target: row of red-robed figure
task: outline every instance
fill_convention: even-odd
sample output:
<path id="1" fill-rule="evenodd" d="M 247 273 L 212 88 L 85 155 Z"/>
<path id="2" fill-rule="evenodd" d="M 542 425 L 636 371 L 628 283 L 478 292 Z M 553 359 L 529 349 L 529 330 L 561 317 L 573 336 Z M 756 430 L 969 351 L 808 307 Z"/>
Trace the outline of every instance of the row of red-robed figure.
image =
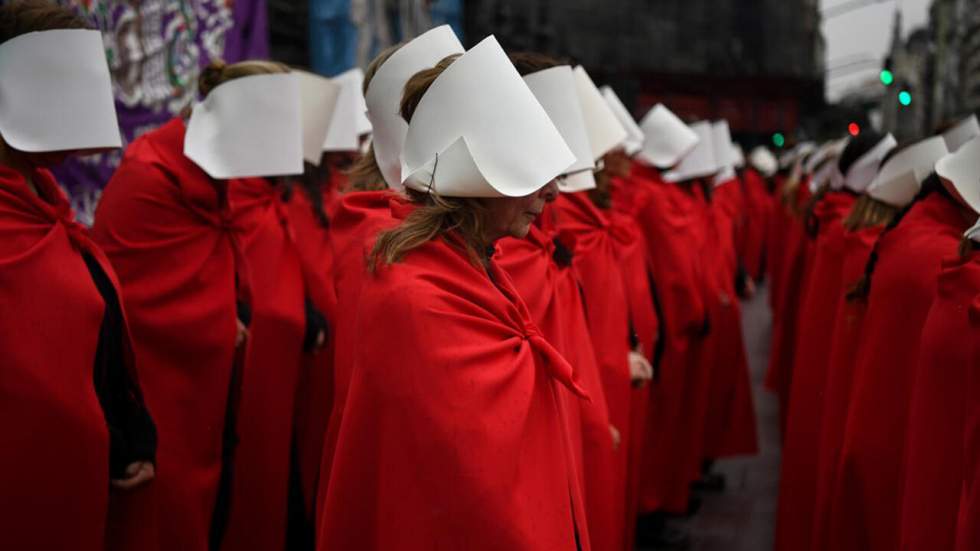
<path id="1" fill-rule="evenodd" d="M 980 549 L 977 475 L 980 464 L 980 379 L 980 255 L 975 246 L 962 248 L 962 234 L 970 226 L 954 198 L 940 188 L 924 193 L 886 229 L 881 223 L 847 230 L 844 223 L 859 197 L 843 189 L 813 198 L 806 181 L 782 194 L 790 178 L 784 173 L 775 176 L 776 188 L 771 205 L 766 253 L 774 331 L 767 385 L 779 395 L 784 442 L 776 544 L 778 550 L 871 550 Z M 865 297 L 856 291 L 863 277 L 872 284 Z"/>
<path id="2" fill-rule="evenodd" d="M 474 550 L 518 543 L 528 549 L 563 547 L 575 534 L 582 549 L 631 549 L 634 521 L 641 512 L 683 512 L 704 460 L 756 452 L 757 443 L 736 283 L 742 265 L 757 276 L 762 262 L 762 179 L 752 170 L 718 187 L 705 182 L 665 183 L 656 170 L 637 164 L 610 180 L 603 192 L 563 194 L 549 206 L 527 238 L 499 241 L 490 272 L 501 293 L 456 277 L 402 290 L 434 304 L 446 298 L 439 290 L 451 287 L 454 299 L 449 311 L 397 312 L 370 320 L 355 319 L 363 304 L 386 300 L 361 284 L 371 276 L 364 258 L 379 231 L 395 225 L 414 208 L 396 192 L 339 192 L 343 179 L 337 171 L 323 192 L 328 221 L 318 219 L 309 196 L 264 179 L 213 180 L 183 155 L 184 122 L 178 118 L 132 142 L 102 197 L 90 236 L 117 274 L 143 396 L 158 429 L 157 476 L 152 483 L 107 501 L 103 491 L 94 491 L 90 502 L 71 505 L 73 511 L 108 511 L 106 546 L 113 549 L 281 549 L 315 545 L 320 549 L 427 549 L 426 530 L 459 531 Z M 512 420 L 515 401 L 526 400 L 526 373 L 510 373 L 500 349 L 474 347 L 489 331 L 518 335 L 547 357 L 551 376 L 564 384 L 554 396 L 563 412 L 558 425 L 549 415 Z M 456 399 L 439 390 L 458 388 L 442 380 L 449 375 L 409 356 L 385 356 L 386 344 L 400 340 L 479 367 L 483 377 L 515 377 L 505 394 Z M 377 412 L 388 406 L 370 377 L 391 378 L 385 389 L 404 388 L 416 407 L 403 426 L 379 425 Z M 439 448 L 442 437 L 466 442 L 466 435 L 439 432 L 455 416 L 467 416 L 494 428 L 495 439 Z M 465 449 L 494 470 L 464 474 L 447 472 L 446 450 Z M 630 372 L 630 353 L 643 355 L 657 367 L 653 383 L 636 388 Z M 569 503 L 575 530 L 548 532 L 548 503 Z M 504 481 L 517 481 L 521 507 L 497 502 L 485 491 Z M 310 345 L 312 311 L 322 313 L 328 328 L 324 346 Z M 445 525 L 432 524 L 435 499 L 453 503 Z M 357 371 L 351 358 L 365 348 L 376 352 L 372 368 Z M 474 321 L 487 312 L 514 322 L 494 328 Z M 64 427 L 84 447 L 100 448 L 93 436 Z M 58 228 L 69 222 L 53 214 L 30 227 Z M 100 538 L 94 538 L 68 547 L 101 549 Z M 65 513 L 66 522 L 92 523 L 91 517 Z M 39 242 L 58 238 L 50 230 L 32 234 Z M 30 545 L 14 534 L 11 549 Z M 515 441 L 539 445 L 512 451 Z M 45 473 L 22 473 L 25 481 Z"/>

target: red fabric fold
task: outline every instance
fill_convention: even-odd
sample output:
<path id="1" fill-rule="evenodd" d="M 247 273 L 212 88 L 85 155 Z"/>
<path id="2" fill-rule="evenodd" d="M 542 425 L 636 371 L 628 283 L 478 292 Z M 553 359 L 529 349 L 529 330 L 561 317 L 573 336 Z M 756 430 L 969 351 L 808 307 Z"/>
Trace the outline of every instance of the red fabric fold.
<path id="1" fill-rule="evenodd" d="M 976 522 L 980 515 L 980 295 L 976 295 L 969 310 L 970 329 L 968 335 L 971 344 L 966 407 L 964 441 L 964 463 L 965 469 L 962 485 L 957 528 L 956 551 L 970 551 L 980 547 L 980 523 Z"/>
<path id="2" fill-rule="evenodd" d="M 970 342 L 969 305 L 980 290 L 980 252 L 974 250 L 965 257 L 957 255 L 944 260 L 934 298 L 921 333 L 921 341 L 913 388 L 908 428 L 902 504 L 901 549 L 912 551 L 955 548 L 956 522 L 966 467 L 963 450 L 971 349 Z"/>
<path id="3" fill-rule="evenodd" d="M 789 404 L 780 475 L 780 493 L 776 535 L 776 549 L 795 550 L 806 547 L 812 540 L 814 509 L 823 407 L 831 347 L 838 304 L 844 294 L 841 279 L 845 232 L 842 222 L 857 198 L 847 192 L 830 192 L 813 208 L 818 230 L 814 242 L 814 260 L 806 290 L 800 295 L 802 299 Z"/>
<path id="4" fill-rule="evenodd" d="M 579 424 L 571 428 L 572 440 L 578 439 L 583 481 L 586 514 L 593 549 L 618 549 L 622 540 L 622 530 L 612 513 L 614 509 L 614 491 L 610 476 L 616 461 L 609 429 L 608 411 L 591 337 L 589 333 L 577 275 L 572 267 L 560 265 L 555 259 L 555 233 L 533 225 L 526 239 L 507 238 L 498 242 L 498 262 L 513 280 L 515 287 L 527 305 L 533 319 L 549 341 L 554 343 L 581 376 L 583 386 L 593 399 L 592 403 L 577 401 L 569 394 L 567 400 L 571 421 Z M 550 206 L 542 217 L 549 219 Z"/>

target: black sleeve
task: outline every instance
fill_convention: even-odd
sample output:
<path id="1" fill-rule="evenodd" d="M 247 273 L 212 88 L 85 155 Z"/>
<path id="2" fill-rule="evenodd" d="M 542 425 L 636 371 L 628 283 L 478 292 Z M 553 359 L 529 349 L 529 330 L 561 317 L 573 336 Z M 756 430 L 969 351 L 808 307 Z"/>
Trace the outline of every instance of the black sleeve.
<path id="1" fill-rule="evenodd" d="M 105 302 L 105 313 L 101 329 L 93 375 L 95 390 L 106 420 L 110 438 L 109 472 L 112 479 L 125 478 L 125 467 L 135 461 L 155 461 L 157 442 L 156 427 L 144 402 L 138 382 L 125 363 L 124 348 L 123 317 L 120 304 L 113 285 L 99 264 L 89 254 L 84 254 L 84 259 L 94 282 Z"/>
<path id="2" fill-rule="evenodd" d="M 317 337 L 321 331 L 325 333 L 328 329 L 328 323 L 325 317 L 316 307 L 308 297 L 305 301 L 306 325 L 303 344 L 303 350 L 307 352 L 313 351 L 316 346 Z"/>

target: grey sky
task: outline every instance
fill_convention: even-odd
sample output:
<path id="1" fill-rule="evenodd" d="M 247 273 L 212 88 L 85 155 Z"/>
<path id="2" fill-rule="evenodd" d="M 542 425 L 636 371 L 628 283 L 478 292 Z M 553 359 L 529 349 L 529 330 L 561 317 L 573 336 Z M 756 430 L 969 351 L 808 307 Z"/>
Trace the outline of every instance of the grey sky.
<path id="1" fill-rule="evenodd" d="M 928 10 L 932 0 L 888 0 L 880 3 L 876 3 L 824 21 L 822 27 L 827 46 L 827 66 L 831 67 L 857 60 L 864 55 L 882 60 L 890 45 L 892 20 L 895 9 L 899 7 L 903 14 L 903 32 L 906 37 L 910 30 L 928 23 Z M 871 68 L 855 72 L 841 71 L 847 76 L 835 76 L 836 71 L 829 74 L 827 87 L 828 99 L 834 101 L 847 91 L 859 86 L 868 81 L 877 79 L 877 69 Z M 846 3 L 850 0 L 820 0 L 821 8 L 827 8 Z"/>

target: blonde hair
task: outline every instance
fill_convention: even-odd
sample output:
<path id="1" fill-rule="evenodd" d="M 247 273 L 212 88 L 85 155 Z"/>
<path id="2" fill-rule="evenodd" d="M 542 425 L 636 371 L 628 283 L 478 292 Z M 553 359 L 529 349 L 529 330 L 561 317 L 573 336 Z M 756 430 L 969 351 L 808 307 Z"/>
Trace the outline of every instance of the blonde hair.
<path id="1" fill-rule="evenodd" d="M 862 195 L 857 200 L 843 221 L 844 228 L 850 231 L 855 231 L 867 228 L 888 225 L 895 217 L 901 209 L 875 199 L 868 195 Z"/>
<path id="2" fill-rule="evenodd" d="M 373 272 L 380 263 L 388 265 L 401 261 L 407 253 L 437 238 L 444 238 L 451 233 L 459 235 L 470 261 L 475 265 L 482 265 L 485 256 L 483 252 L 489 243 L 486 236 L 489 218 L 488 210 L 481 200 L 474 198 L 443 197 L 433 191 L 427 193 L 409 189 L 405 192 L 416 207 L 397 227 L 380 233 L 368 258 L 368 269 Z M 457 58 L 457 54 L 445 58 L 432 68 L 423 70 L 415 74 L 406 84 L 399 112 L 409 122 L 422 97 L 439 75 Z"/>
<path id="3" fill-rule="evenodd" d="M 256 75 L 289 73 L 290 69 L 285 65 L 277 62 L 260 60 L 248 60 L 232 64 L 227 64 L 221 60 L 215 60 L 203 69 L 198 80 L 198 88 L 201 98 L 205 97 L 218 86 L 226 82 L 239 78 Z"/>

